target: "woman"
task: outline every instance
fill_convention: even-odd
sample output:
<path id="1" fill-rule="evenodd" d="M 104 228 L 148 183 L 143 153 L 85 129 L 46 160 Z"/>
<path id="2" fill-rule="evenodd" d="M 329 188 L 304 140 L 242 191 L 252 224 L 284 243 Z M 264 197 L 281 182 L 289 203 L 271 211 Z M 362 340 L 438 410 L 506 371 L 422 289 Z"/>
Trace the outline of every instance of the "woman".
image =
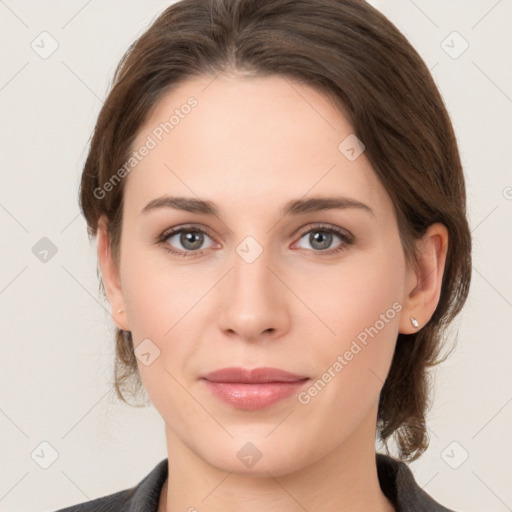
<path id="1" fill-rule="evenodd" d="M 462 308 L 469 290 L 471 240 L 466 215 L 464 178 L 452 126 L 436 87 L 423 61 L 396 28 L 376 10 L 361 0 L 183 0 L 169 7 L 128 50 L 116 72 L 113 87 L 100 113 L 82 176 L 80 202 L 91 236 L 98 236 L 98 258 L 104 287 L 116 326 L 116 389 L 120 399 L 144 390 L 164 420 L 168 454 L 137 487 L 63 510 L 146 510 L 150 511 L 201 510 L 447 511 L 417 485 L 405 462 L 418 458 L 428 446 L 425 413 L 429 402 L 428 369 L 437 362 L 445 328 Z M 386 446 L 393 438 L 398 450 L 397 457 L 375 452 L 376 437 Z"/>

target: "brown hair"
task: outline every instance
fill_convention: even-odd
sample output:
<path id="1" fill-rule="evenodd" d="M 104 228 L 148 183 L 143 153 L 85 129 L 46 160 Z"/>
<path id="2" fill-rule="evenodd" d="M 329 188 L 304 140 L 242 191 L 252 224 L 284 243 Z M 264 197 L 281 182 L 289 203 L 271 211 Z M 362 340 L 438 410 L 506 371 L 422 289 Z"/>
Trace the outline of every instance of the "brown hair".
<path id="1" fill-rule="evenodd" d="M 119 261 L 123 196 L 123 181 L 101 196 L 97 193 L 128 160 L 137 131 L 165 93 L 185 80 L 204 75 L 214 76 L 224 70 L 261 76 L 277 74 L 311 86 L 332 98 L 348 118 L 357 136 L 366 146 L 365 154 L 394 203 L 402 243 L 407 260 L 414 262 L 414 241 L 422 236 L 431 224 L 441 221 L 449 231 L 449 244 L 439 303 L 430 321 L 415 334 L 399 334 L 392 364 L 380 396 L 377 425 L 379 437 L 384 443 L 394 434 L 402 460 L 415 460 L 428 446 L 426 422 L 430 391 L 429 368 L 438 363 L 444 331 L 462 307 L 468 294 L 471 272 L 471 239 L 466 216 L 466 200 L 464 178 L 454 132 L 442 99 L 424 62 L 402 34 L 382 14 L 362 0 L 181 0 L 165 10 L 141 37 L 132 44 L 117 67 L 110 92 L 98 118 L 81 180 L 80 201 L 90 237 L 95 237 L 100 216 L 107 217 L 112 254 Z M 115 387 L 118 397 L 126 402 L 123 391 L 133 394 L 143 388 L 138 374 L 131 332 L 116 331 Z"/>

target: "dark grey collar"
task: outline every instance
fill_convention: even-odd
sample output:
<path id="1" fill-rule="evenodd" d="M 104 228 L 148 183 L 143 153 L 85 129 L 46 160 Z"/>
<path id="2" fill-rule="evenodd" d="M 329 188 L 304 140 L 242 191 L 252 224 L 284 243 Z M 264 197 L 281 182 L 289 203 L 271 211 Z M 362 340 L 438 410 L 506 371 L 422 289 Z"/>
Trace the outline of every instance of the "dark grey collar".
<path id="1" fill-rule="evenodd" d="M 377 468 L 378 476 L 381 489 L 395 507 L 397 512 L 455 512 L 442 506 L 431 497 L 417 484 L 409 467 L 403 462 L 386 455 L 380 454 L 376 454 Z"/>

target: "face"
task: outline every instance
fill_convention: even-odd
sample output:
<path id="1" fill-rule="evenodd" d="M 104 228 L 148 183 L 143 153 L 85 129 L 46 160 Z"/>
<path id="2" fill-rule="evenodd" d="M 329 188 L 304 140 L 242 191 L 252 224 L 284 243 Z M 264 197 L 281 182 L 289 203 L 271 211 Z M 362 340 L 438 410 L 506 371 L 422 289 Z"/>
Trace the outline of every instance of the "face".
<path id="1" fill-rule="evenodd" d="M 350 151 L 350 140 L 339 146 L 354 130 L 341 112 L 319 91 L 279 77 L 246 78 L 221 76 L 194 79 L 165 95 L 139 132 L 132 149 L 150 148 L 125 179 L 123 219 L 119 275 L 125 312 L 124 328 L 131 330 L 138 358 L 138 368 L 147 393 L 166 423 L 167 439 L 181 445 L 207 463 L 224 471 L 283 474 L 302 468 L 349 444 L 364 443 L 373 450 L 378 397 L 391 363 L 410 275 L 403 253 L 392 203 L 365 156 Z M 308 379 L 291 384 L 262 385 L 251 394 L 250 385 L 224 385 L 231 402 L 215 394 L 223 387 L 202 379 L 207 373 L 227 367 L 274 367 Z M 209 202 L 216 210 L 215 215 L 201 208 L 181 209 L 171 196 Z M 244 454 L 262 454 L 252 468 L 241 463 Z M 333 198 L 330 208 L 319 209 L 313 199 Z M 285 391 L 292 393 L 274 402 L 264 400 Z M 285 208 L 295 201 L 302 201 L 288 212 Z"/>

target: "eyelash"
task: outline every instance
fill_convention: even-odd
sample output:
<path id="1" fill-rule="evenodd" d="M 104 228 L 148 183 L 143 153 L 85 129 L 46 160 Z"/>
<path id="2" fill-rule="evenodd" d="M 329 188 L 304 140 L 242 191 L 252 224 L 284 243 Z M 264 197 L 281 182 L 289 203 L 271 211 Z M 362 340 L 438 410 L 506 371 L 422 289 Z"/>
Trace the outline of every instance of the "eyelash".
<path id="1" fill-rule="evenodd" d="M 182 226 L 178 228 L 173 228 L 166 231 L 157 238 L 157 243 L 161 244 L 166 251 L 175 255 L 182 257 L 199 257 L 207 250 L 189 251 L 183 251 L 177 250 L 165 242 L 172 236 L 184 232 L 193 232 L 205 234 L 213 239 L 209 232 L 194 225 Z M 333 226 L 321 225 L 309 226 L 299 235 L 299 240 L 305 235 L 311 232 L 323 232 L 337 235 L 343 241 L 337 249 L 312 251 L 321 256 L 328 256 L 340 253 L 347 249 L 353 242 L 353 237 L 340 229 Z"/>

